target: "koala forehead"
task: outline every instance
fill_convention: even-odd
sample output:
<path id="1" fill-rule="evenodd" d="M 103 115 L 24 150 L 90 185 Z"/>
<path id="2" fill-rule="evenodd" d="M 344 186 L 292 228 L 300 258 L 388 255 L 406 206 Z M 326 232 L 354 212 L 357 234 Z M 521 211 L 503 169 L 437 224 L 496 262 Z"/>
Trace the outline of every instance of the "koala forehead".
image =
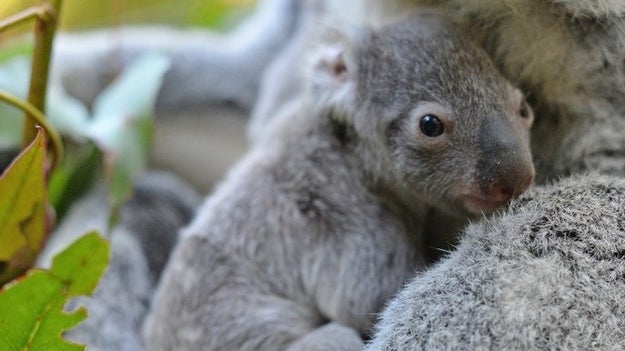
<path id="1" fill-rule="evenodd" d="M 511 86 L 496 69 L 486 54 L 478 46 L 467 39 L 454 25 L 439 17 L 430 18 L 418 17 L 416 19 L 397 24 L 372 32 L 363 42 L 358 54 L 358 96 L 361 101 L 367 101 L 374 107 L 386 108 L 395 104 L 406 104 L 405 109 L 413 108 L 412 104 L 421 101 L 431 101 L 440 103 L 457 112 L 485 115 L 500 113 L 502 108 L 507 108 L 513 99 Z"/>

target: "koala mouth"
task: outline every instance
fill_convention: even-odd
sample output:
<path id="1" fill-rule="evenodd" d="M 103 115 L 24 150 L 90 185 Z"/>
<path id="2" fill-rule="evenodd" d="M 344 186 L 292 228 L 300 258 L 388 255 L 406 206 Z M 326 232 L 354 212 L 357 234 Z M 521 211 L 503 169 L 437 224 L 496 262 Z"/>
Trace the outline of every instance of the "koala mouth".
<path id="1" fill-rule="evenodd" d="M 467 210 L 473 214 L 487 214 L 491 213 L 500 208 L 506 205 L 509 201 L 511 197 L 487 197 L 476 195 L 467 195 L 463 197 L 462 201 Z"/>

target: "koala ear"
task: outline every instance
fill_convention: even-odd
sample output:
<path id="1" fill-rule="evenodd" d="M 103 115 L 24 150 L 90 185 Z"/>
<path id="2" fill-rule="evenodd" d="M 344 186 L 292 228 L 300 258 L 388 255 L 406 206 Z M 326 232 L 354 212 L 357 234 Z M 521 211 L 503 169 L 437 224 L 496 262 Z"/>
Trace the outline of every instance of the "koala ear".
<path id="1" fill-rule="evenodd" d="M 328 45 L 321 48 L 318 54 L 318 61 L 315 67 L 315 74 L 327 77 L 327 79 L 335 82 L 335 84 L 340 84 L 347 81 L 354 72 L 356 67 L 350 62 L 348 71 L 348 64 L 346 60 L 346 48 L 339 44 L 334 44 L 332 45 Z"/>
<path id="2" fill-rule="evenodd" d="M 314 101 L 318 106 L 339 110 L 344 106 L 349 106 L 354 96 L 358 78 L 358 53 L 364 34 L 364 30 L 360 30 L 354 27 L 343 26 L 339 27 L 327 27 L 322 30 L 311 56 L 311 70 L 312 93 Z"/>

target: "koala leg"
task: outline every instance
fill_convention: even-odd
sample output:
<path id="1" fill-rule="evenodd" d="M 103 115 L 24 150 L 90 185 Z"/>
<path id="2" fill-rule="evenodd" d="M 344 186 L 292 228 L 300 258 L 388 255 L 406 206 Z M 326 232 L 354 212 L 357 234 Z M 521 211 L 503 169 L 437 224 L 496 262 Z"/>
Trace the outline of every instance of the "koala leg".
<path id="1" fill-rule="evenodd" d="M 325 325 L 327 321 L 313 305 L 304 298 L 298 299 L 274 293 L 275 287 L 262 276 L 267 274 L 264 269 L 209 242 L 209 239 L 197 236 L 190 236 L 184 238 L 177 246 L 165 271 L 153 300 L 150 314 L 146 319 L 143 330 L 145 344 L 148 350 L 225 351 L 264 351 L 289 350 L 311 350 L 314 345 L 328 345 L 314 350 L 344 350 L 336 345 L 357 345 L 353 350 L 360 350 L 362 345 L 356 332 L 332 323 Z"/>

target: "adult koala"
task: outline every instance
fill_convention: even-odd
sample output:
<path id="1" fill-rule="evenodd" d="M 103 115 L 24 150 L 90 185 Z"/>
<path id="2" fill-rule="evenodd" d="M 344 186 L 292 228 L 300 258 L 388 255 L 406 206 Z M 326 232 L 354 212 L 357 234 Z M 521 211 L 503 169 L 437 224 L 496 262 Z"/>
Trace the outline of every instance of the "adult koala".
<path id="1" fill-rule="evenodd" d="M 513 204 L 511 209 L 482 224 L 471 226 L 460 241 L 457 251 L 410 283 L 389 306 L 370 345 L 369 350 L 394 350 L 428 348 L 486 349 L 493 348 L 620 348 L 625 339 L 618 326 L 625 324 L 625 314 L 620 306 L 625 299 L 625 280 L 622 270 L 625 239 L 623 173 L 625 166 L 625 65 L 625 2 L 613 0 L 351 0 L 328 2 L 332 13 L 358 17 L 367 21 L 391 21 L 400 13 L 415 6 L 427 5 L 443 9 L 484 47 L 507 78 L 527 92 L 536 114 L 532 137 L 532 149 L 537 172 L 537 189 Z M 253 98 L 240 99 L 240 91 L 255 97 L 264 65 L 276 58 L 272 55 L 292 37 L 291 46 L 302 45 L 300 32 L 311 24 L 305 17 L 320 0 L 267 0 L 260 3 L 259 16 L 272 13 L 271 20 L 253 22 L 258 31 L 251 41 L 232 36 L 235 49 L 225 54 L 237 56 L 242 68 L 256 67 L 248 74 L 232 74 L 232 60 L 215 60 L 214 52 L 220 44 L 207 39 L 200 50 L 182 40 L 169 40 L 169 50 L 180 55 L 174 57 L 174 70 L 169 72 L 159 102 L 164 109 L 167 105 L 167 84 L 185 82 L 184 73 L 192 72 L 197 77 L 228 76 L 228 90 L 215 92 L 207 88 L 199 104 L 215 101 L 233 101 L 247 111 Z M 128 40 L 124 53 L 131 55 L 145 48 L 145 42 Z M 81 43 L 61 42 L 57 58 Z M 610 175 L 597 177 L 576 175 L 588 171 Z M 185 32 L 175 32 L 171 38 L 185 38 Z M 254 66 L 246 65 L 240 58 L 247 58 Z M 178 92 L 181 97 L 199 97 Z M 260 47 L 263 55 L 254 55 Z M 555 184 L 546 184 L 566 176 Z"/>

